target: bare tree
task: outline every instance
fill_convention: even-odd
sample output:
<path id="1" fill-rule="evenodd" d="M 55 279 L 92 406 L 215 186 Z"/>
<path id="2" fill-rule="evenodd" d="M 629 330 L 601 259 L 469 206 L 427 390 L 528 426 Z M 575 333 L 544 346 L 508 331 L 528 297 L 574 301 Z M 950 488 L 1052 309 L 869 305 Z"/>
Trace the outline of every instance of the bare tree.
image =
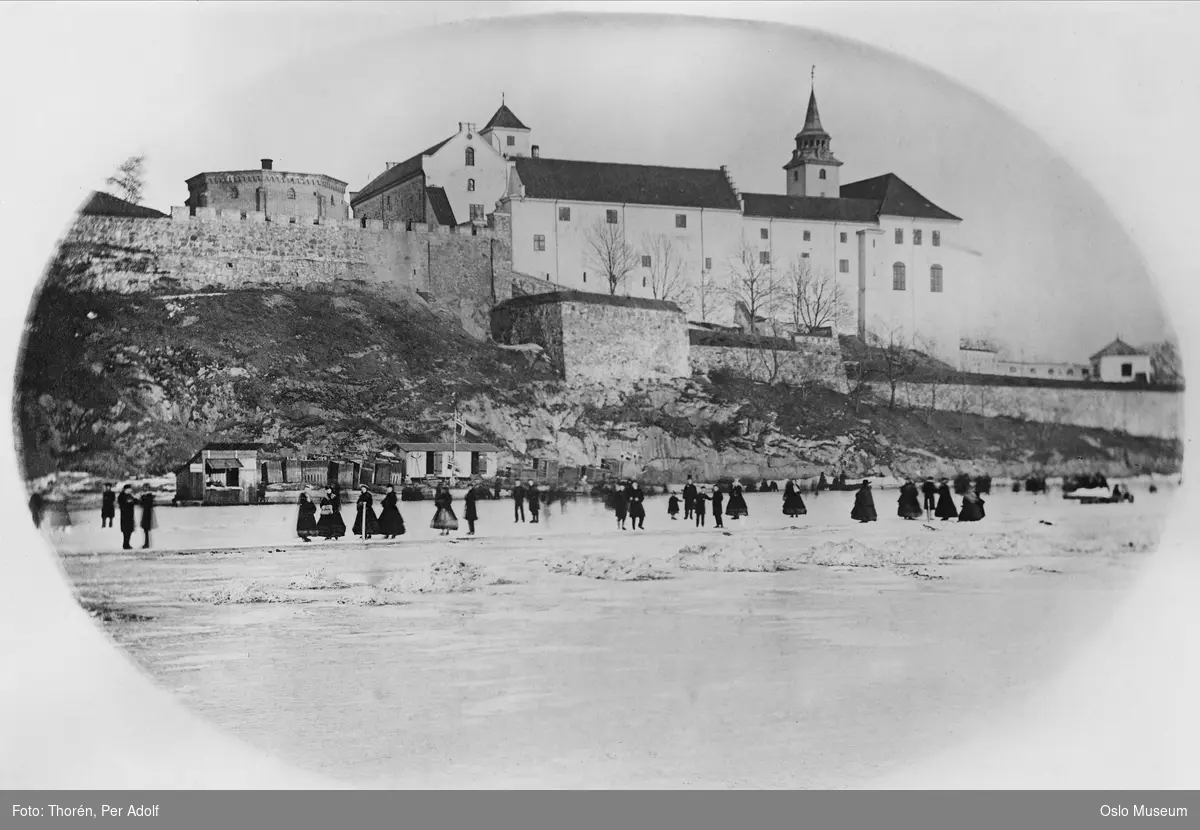
<path id="1" fill-rule="evenodd" d="M 643 237 L 643 251 L 650 256 L 649 285 L 652 295 L 656 299 L 674 302 L 682 306 L 690 305 L 694 292 L 684 272 L 684 263 L 683 252 L 678 242 L 666 234 L 661 233 L 654 235 L 648 234 Z"/>
<path id="2" fill-rule="evenodd" d="M 693 305 L 699 313 L 701 322 L 707 322 L 709 313 L 712 309 L 712 304 L 718 291 L 713 275 L 708 269 L 701 269 L 693 297 Z"/>
<path id="3" fill-rule="evenodd" d="M 144 185 L 144 155 L 136 155 L 128 158 L 119 166 L 115 174 L 107 179 L 106 183 L 120 191 L 121 198 L 135 204 L 140 204 Z"/>
<path id="4" fill-rule="evenodd" d="M 780 283 L 771 264 L 763 259 L 760 252 L 754 249 L 743 236 L 739 247 L 729 259 L 729 281 L 722 289 L 736 309 L 740 309 L 747 315 L 749 334 L 758 334 L 763 327 L 769 335 L 777 334 L 772 316 L 777 310 L 782 295 Z M 766 325 L 760 325 L 765 319 Z"/>
<path id="5" fill-rule="evenodd" d="M 874 332 L 870 334 L 870 339 L 878 360 L 880 371 L 890 386 L 889 409 L 895 409 L 897 388 L 915 373 L 918 366 L 917 354 L 900 326 L 887 327 L 882 336 Z"/>
<path id="6" fill-rule="evenodd" d="M 637 256 L 632 246 L 626 241 L 623 227 L 619 224 L 597 219 L 585 233 L 588 261 L 607 278 L 610 294 L 615 295 L 626 283 L 629 275 L 637 265 Z"/>
<path id="7" fill-rule="evenodd" d="M 836 327 L 838 321 L 848 314 L 848 306 L 842 289 L 834 275 L 827 271 L 814 272 L 810 258 L 797 256 L 791 262 L 781 283 L 780 291 L 784 302 L 796 330 L 801 332 L 823 327 Z"/>

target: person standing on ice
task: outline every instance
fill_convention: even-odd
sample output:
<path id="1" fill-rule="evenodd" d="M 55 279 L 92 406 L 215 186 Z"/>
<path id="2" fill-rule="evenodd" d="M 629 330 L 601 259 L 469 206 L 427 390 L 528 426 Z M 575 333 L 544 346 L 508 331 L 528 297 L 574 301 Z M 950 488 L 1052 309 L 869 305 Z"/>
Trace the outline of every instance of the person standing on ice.
<path id="1" fill-rule="evenodd" d="M 385 538 L 392 539 L 404 534 L 406 531 L 403 519 L 398 509 L 398 498 L 394 486 L 389 484 L 386 493 L 381 502 L 381 510 L 379 518 L 379 531 Z"/>
<path id="2" fill-rule="evenodd" d="M 530 515 L 530 523 L 539 523 L 540 509 L 541 502 L 538 487 L 533 480 L 528 480 L 525 491 L 528 502 Z"/>
<path id="3" fill-rule="evenodd" d="M 938 499 L 934 515 L 944 521 L 958 517 L 958 511 L 954 503 L 948 479 L 943 478 L 938 489 Z"/>
<path id="4" fill-rule="evenodd" d="M 514 522 L 526 522 L 525 507 L 526 492 L 524 488 L 519 481 L 514 484 L 511 495 L 514 505 Z"/>
<path id="5" fill-rule="evenodd" d="M 143 494 L 139 500 L 142 510 L 140 525 L 144 534 L 144 540 L 143 549 L 150 549 L 150 531 L 158 527 L 158 525 L 155 513 L 154 497 L 148 484 L 143 486 Z"/>
<path id="6" fill-rule="evenodd" d="M 712 486 L 712 493 L 710 498 L 712 505 L 712 512 L 714 519 L 714 528 L 724 528 L 723 518 L 724 496 L 719 484 Z"/>
<path id="7" fill-rule="evenodd" d="M 317 507 L 309 498 L 307 492 L 300 492 L 296 530 L 298 537 L 307 542 L 311 541 L 311 536 L 317 532 L 317 523 L 316 518 Z"/>
<path id="8" fill-rule="evenodd" d="M 629 514 L 632 521 L 632 525 L 633 529 L 644 529 L 645 512 L 644 503 L 645 494 L 640 488 L 636 481 L 631 483 L 629 494 Z"/>
<path id="9" fill-rule="evenodd" d="M 136 523 L 134 510 L 137 502 L 130 485 L 125 485 L 117 499 L 117 505 L 120 516 L 120 527 L 123 537 L 123 549 L 132 550 L 131 537 L 136 528 Z"/>
<path id="10" fill-rule="evenodd" d="M 695 502 L 697 494 L 697 488 L 692 479 L 692 476 L 688 475 L 686 483 L 682 491 L 684 510 L 684 520 L 692 518 L 695 507 Z"/>
<path id="11" fill-rule="evenodd" d="M 378 524 L 376 515 L 373 509 L 373 499 L 366 485 L 361 485 L 360 490 L 360 495 L 357 501 L 355 521 L 352 528 L 353 536 L 369 539 L 378 531 Z"/>
<path id="12" fill-rule="evenodd" d="M 673 520 L 677 520 L 679 511 L 679 500 L 677 495 L 672 490 L 668 502 L 668 513 L 672 521 Z"/>
<path id="13" fill-rule="evenodd" d="M 430 526 L 441 531 L 440 536 L 448 536 L 452 530 L 458 530 L 458 521 L 452 507 L 452 495 L 443 483 L 439 485 L 434 501 L 436 506 L 435 514 Z"/>
<path id="14" fill-rule="evenodd" d="M 726 513 L 732 520 L 736 520 L 744 516 L 748 516 L 748 508 L 743 495 L 743 489 L 740 478 L 734 480 L 732 485 L 727 508 Z"/>
<path id="15" fill-rule="evenodd" d="M 937 486 L 931 476 L 927 476 L 924 481 L 921 488 L 923 499 L 923 509 L 926 515 L 926 520 L 931 520 L 936 507 L 935 502 L 935 496 L 937 492 Z"/>
<path id="16" fill-rule="evenodd" d="M 793 479 L 789 478 L 785 484 L 783 502 L 783 512 L 785 516 L 794 517 L 806 514 L 807 510 L 801 496 L 800 492 Z"/>
<path id="17" fill-rule="evenodd" d="M 468 525 L 468 535 L 475 536 L 475 523 L 478 519 L 477 506 L 476 508 L 477 495 L 475 487 L 469 487 L 465 496 L 465 501 L 464 518 Z"/>
<path id="18" fill-rule="evenodd" d="M 975 490 L 975 486 L 972 484 L 964 495 L 960 513 L 959 511 L 958 521 L 963 522 L 972 522 L 979 521 L 985 517 L 984 502 Z"/>
<path id="19" fill-rule="evenodd" d="M 855 499 L 851 514 L 852 519 L 864 523 L 875 521 L 878 519 L 869 480 L 864 480 L 855 494 Z"/>
<path id="20" fill-rule="evenodd" d="M 116 494 L 113 490 L 113 483 L 106 483 L 102 498 L 101 514 L 102 524 L 102 528 L 111 528 L 116 514 L 115 503 L 116 505 Z"/>
<path id="21" fill-rule="evenodd" d="M 694 498 L 694 506 L 693 513 L 696 527 L 704 527 L 706 522 L 706 509 L 709 498 L 706 491 L 706 488 L 702 486 L 698 489 Z"/>
<path id="22" fill-rule="evenodd" d="M 340 539 L 345 533 L 346 528 L 340 514 L 340 499 L 332 487 L 327 485 L 325 493 L 321 500 L 319 509 L 320 517 L 317 523 L 318 532 L 326 539 Z"/>
<path id="23" fill-rule="evenodd" d="M 612 504 L 616 516 L 618 528 L 622 530 L 626 529 L 625 523 L 628 512 L 629 506 L 628 488 L 621 482 L 615 489 L 612 494 Z"/>
<path id="24" fill-rule="evenodd" d="M 917 487 L 911 479 L 906 479 L 899 492 L 898 505 L 898 516 L 907 520 L 912 520 L 921 516 L 923 511 L 918 498 L 919 492 Z"/>

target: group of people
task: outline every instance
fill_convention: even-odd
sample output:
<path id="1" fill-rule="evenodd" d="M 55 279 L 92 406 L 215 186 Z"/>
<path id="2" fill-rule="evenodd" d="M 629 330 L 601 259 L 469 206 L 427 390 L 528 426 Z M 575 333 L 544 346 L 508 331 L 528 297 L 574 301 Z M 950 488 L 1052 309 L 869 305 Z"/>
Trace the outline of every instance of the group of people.
<path id="1" fill-rule="evenodd" d="M 399 497 L 393 485 L 388 485 L 381 502 L 381 510 L 377 515 L 374 508 L 374 499 L 367 485 L 362 485 L 356 505 L 355 519 L 350 529 L 351 536 L 366 539 L 381 536 L 386 539 L 395 539 L 406 533 L 406 525 L 398 507 Z M 346 535 L 347 527 L 341 515 L 341 496 L 336 488 L 328 485 L 319 503 L 314 503 L 306 491 L 300 494 L 296 531 L 299 537 L 308 543 L 315 535 L 327 539 L 340 539 Z M 430 526 L 445 536 L 458 529 L 459 522 L 452 505 L 453 498 L 446 484 L 439 484 L 434 498 L 435 512 Z M 468 535 L 475 535 L 475 524 L 478 519 L 476 504 L 477 492 L 475 488 L 469 488 L 465 496 L 464 518 L 468 525 Z"/>
<path id="2" fill-rule="evenodd" d="M 682 491 L 684 519 L 693 519 L 696 527 L 705 527 L 710 504 L 715 528 L 724 528 L 724 517 L 737 520 L 748 515 L 748 509 L 744 496 L 744 488 L 740 479 L 735 479 L 730 486 L 727 505 L 725 493 L 720 484 L 708 485 L 696 485 L 690 474 Z M 676 519 L 679 509 L 679 497 L 672 491 L 668 504 L 668 512 L 672 519 Z"/>
<path id="3" fill-rule="evenodd" d="M 140 525 L 144 535 L 142 549 L 149 549 L 151 545 L 150 531 L 158 527 L 154 496 L 148 484 L 144 485 L 141 497 L 134 495 L 132 485 L 125 484 L 120 493 L 115 492 L 113 483 L 106 483 L 101 498 L 101 516 L 102 528 L 112 528 L 119 512 L 120 517 L 120 528 L 123 538 L 123 550 L 132 549 L 131 538 Z M 31 496 L 29 506 L 35 526 L 40 529 L 49 512 L 49 527 L 68 531 L 72 524 L 65 497 L 47 500 L 48 490 L 35 490 Z M 134 514 L 140 505 L 141 511 L 140 519 Z"/>
<path id="4" fill-rule="evenodd" d="M 955 518 L 962 522 L 979 521 L 985 517 L 984 502 L 975 485 L 971 483 L 964 494 L 961 510 L 955 505 L 948 478 L 942 478 L 940 484 L 935 483 L 932 477 L 927 477 L 919 488 L 911 479 L 906 479 L 899 492 L 897 515 L 907 520 L 914 520 L 924 515 L 928 521 L 936 517 L 944 521 Z M 869 480 L 864 480 L 856 493 L 851 518 L 862 523 L 874 521 L 878 519 Z"/>

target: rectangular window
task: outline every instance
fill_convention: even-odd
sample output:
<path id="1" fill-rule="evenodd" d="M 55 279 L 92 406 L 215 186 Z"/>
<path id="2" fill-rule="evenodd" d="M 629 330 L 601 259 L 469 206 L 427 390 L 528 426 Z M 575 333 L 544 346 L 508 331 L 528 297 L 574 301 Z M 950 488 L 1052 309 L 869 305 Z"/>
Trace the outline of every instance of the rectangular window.
<path id="1" fill-rule="evenodd" d="M 845 231 L 840 234 L 840 242 L 844 244 L 848 242 L 848 235 Z"/>
<path id="2" fill-rule="evenodd" d="M 798 170 L 794 170 L 793 173 L 793 181 L 798 181 Z"/>
<path id="3" fill-rule="evenodd" d="M 677 228 L 687 228 L 687 218 L 685 214 L 675 214 L 675 224 Z"/>
<path id="4" fill-rule="evenodd" d="M 895 244 L 903 244 L 904 238 L 903 229 L 897 228 L 895 231 Z"/>
<path id="5" fill-rule="evenodd" d="M 760 251 L 760 263 L 765 265 L 770 263 L 770 251 Z"/>
<path id="6" fill-rule="evenodd" d="M 943 268 L 939 265 L 935 265 L 931 267 L 931 285 L 930 290 L 934 293 L 943 293 Z"/>
<path id="7" fill-rule="evenodd" d="M 510 147 L 515 146 L 515 136 L 506 136 L 506 145 Z"/>
<path id="8" fill-rule="evenodd" d="M 470 207 L 470 217 L 472 221 L 478 220 L 482 220 L 485 218 L 484 205 L 480 204 L 472 204 Z"/>
<path id="9" fill-rule="evenodd" d="M 606 215 L 606 220 L 608 224 L 618 224 L 618 212 L 615 210 L 607 210 Z"/>
<path id="10" fill-rule="evenodd" d="M 560 221 L 569 222 L 571 219 L 571 207 L 559 207 L 559 215 L 558 217 Z"/>
<path id="11" fill-rule="evenodd" d="M 808 252 L 805 252 L 801 253 L 801 258 L 802 258 L 806 259 L 810 257 L 810 254 Z"/>
<path id="12" fill-rule="evenodd" d="M 587 281 L 587 273 L 585 272 L 583 272 L 583 282 L 586 283 Z"/>
<path id="13" fill-rule="evenodd" d="M 651 256 L 647 255 L 643 255 L 641 258 L 641 263 L 643 268 L 650 268 L 652 260 Z"/>
<path id="14" fill-rule="evenodd" d="M 760 238 L 765 240 L 769 238 L 769 233 L 767 228 L 760 228 Z"/>
<path id="15" fill-rule="evenodd" d="M 811 241 L 811 232 L 806 229 L 803 233 L 803 241 Z"/>
<path id="16" fill-rule="evenodd" d="M 1131 363 L 1123 363 L 1121 366 L 1121 377 L 1131 377 L 1133 368 Z"/>
<path id="17" fill-rule="evenodd" d="M 914 229 L 913 234 L 913 245 L 918 246 L 922 244 L 922 231 L 919 229 Z"/>
<path id="18" fill-rule="evenodd" d="M 826 197 L 826 193 L 825 191 L 821 191 L 820 193 L 820 197 Z"/>
<path id="19" fill-rule="evenodd" d="M 932 244 L 935 248 L 940 246 L 940 231 L 934 230 L 932 233 Z"/>
<path id="20" fill-rule="evenodd" d="M 705 271 L 711 271 L 712 267 L 712 261 L 711 257 L 705 257 L 705 263 L 704 267 Z"/>
<path id="21" fill-rule="evenodd" d="M 545 235 L 534 235 L 534 251 L 545 251 Z"/>
<path id="22" fill-rule="evenodd" d="M 849 265 L 849 259 L 840 259 L 839 262 L 839 273 L 849 273 L 850 270 Z"/>

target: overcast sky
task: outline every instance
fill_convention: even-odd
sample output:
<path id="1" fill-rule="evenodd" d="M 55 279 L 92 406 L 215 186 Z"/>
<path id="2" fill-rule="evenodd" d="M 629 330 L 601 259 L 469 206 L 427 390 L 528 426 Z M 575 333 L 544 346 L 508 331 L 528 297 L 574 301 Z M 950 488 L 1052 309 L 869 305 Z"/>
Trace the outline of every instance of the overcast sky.
<path id="1" fill-rule="evenodd" d="M 941 76 L 883 52 L 818 33 L 775 25 L 662 18 L 562 17 L 444 25 L 416 37 L 389 31 L 397 9 L 380 3 L 378 14 L 358 6 L 355 26 L 374 35 L 348 50 L 324 41 L 321 20 L 294 15 L 264 49 L 269 68 L 252 73 L 214 70 L 212 86 L 223 93 L 190 119 L 185 132 L 145 133 L 149 183 L 145 202 L 164 211 L 186 199 L 184 180 L 199 171 L 254 168 L 262 156 L 274 158 L 276 170 L 328 173 L 359 189 L 389 161 L 401 161 L 453 133 L 459 121 L 487 122 L 505 92 L 509 106 L 531 129 L 543 156 L 715 168 L 725 163 L 742 191 L 784 192 L 783 166 L 803 123 L 812 64 L 823 125 L 832 136 L 844 183 L 893 171 L 931 200 L 963 219 L 962 243 L 981 253 L 979 292 L 962 310 L 976 334 L 997 336 L 1016 357 L 1083 360 L 1118 334 L 1135 343 L 1160 339 L 1165 325 L 1160 302 L 1137 251 L 1097 194 L 1037 136 L 977 96 Z M 241 49 L 255 48 L 230 31 L 227 37 Z M 215 55 L 221 35 L 204 39 Z M 218 33 L 220 18 L 213 14 L 208 27 Z"/>

